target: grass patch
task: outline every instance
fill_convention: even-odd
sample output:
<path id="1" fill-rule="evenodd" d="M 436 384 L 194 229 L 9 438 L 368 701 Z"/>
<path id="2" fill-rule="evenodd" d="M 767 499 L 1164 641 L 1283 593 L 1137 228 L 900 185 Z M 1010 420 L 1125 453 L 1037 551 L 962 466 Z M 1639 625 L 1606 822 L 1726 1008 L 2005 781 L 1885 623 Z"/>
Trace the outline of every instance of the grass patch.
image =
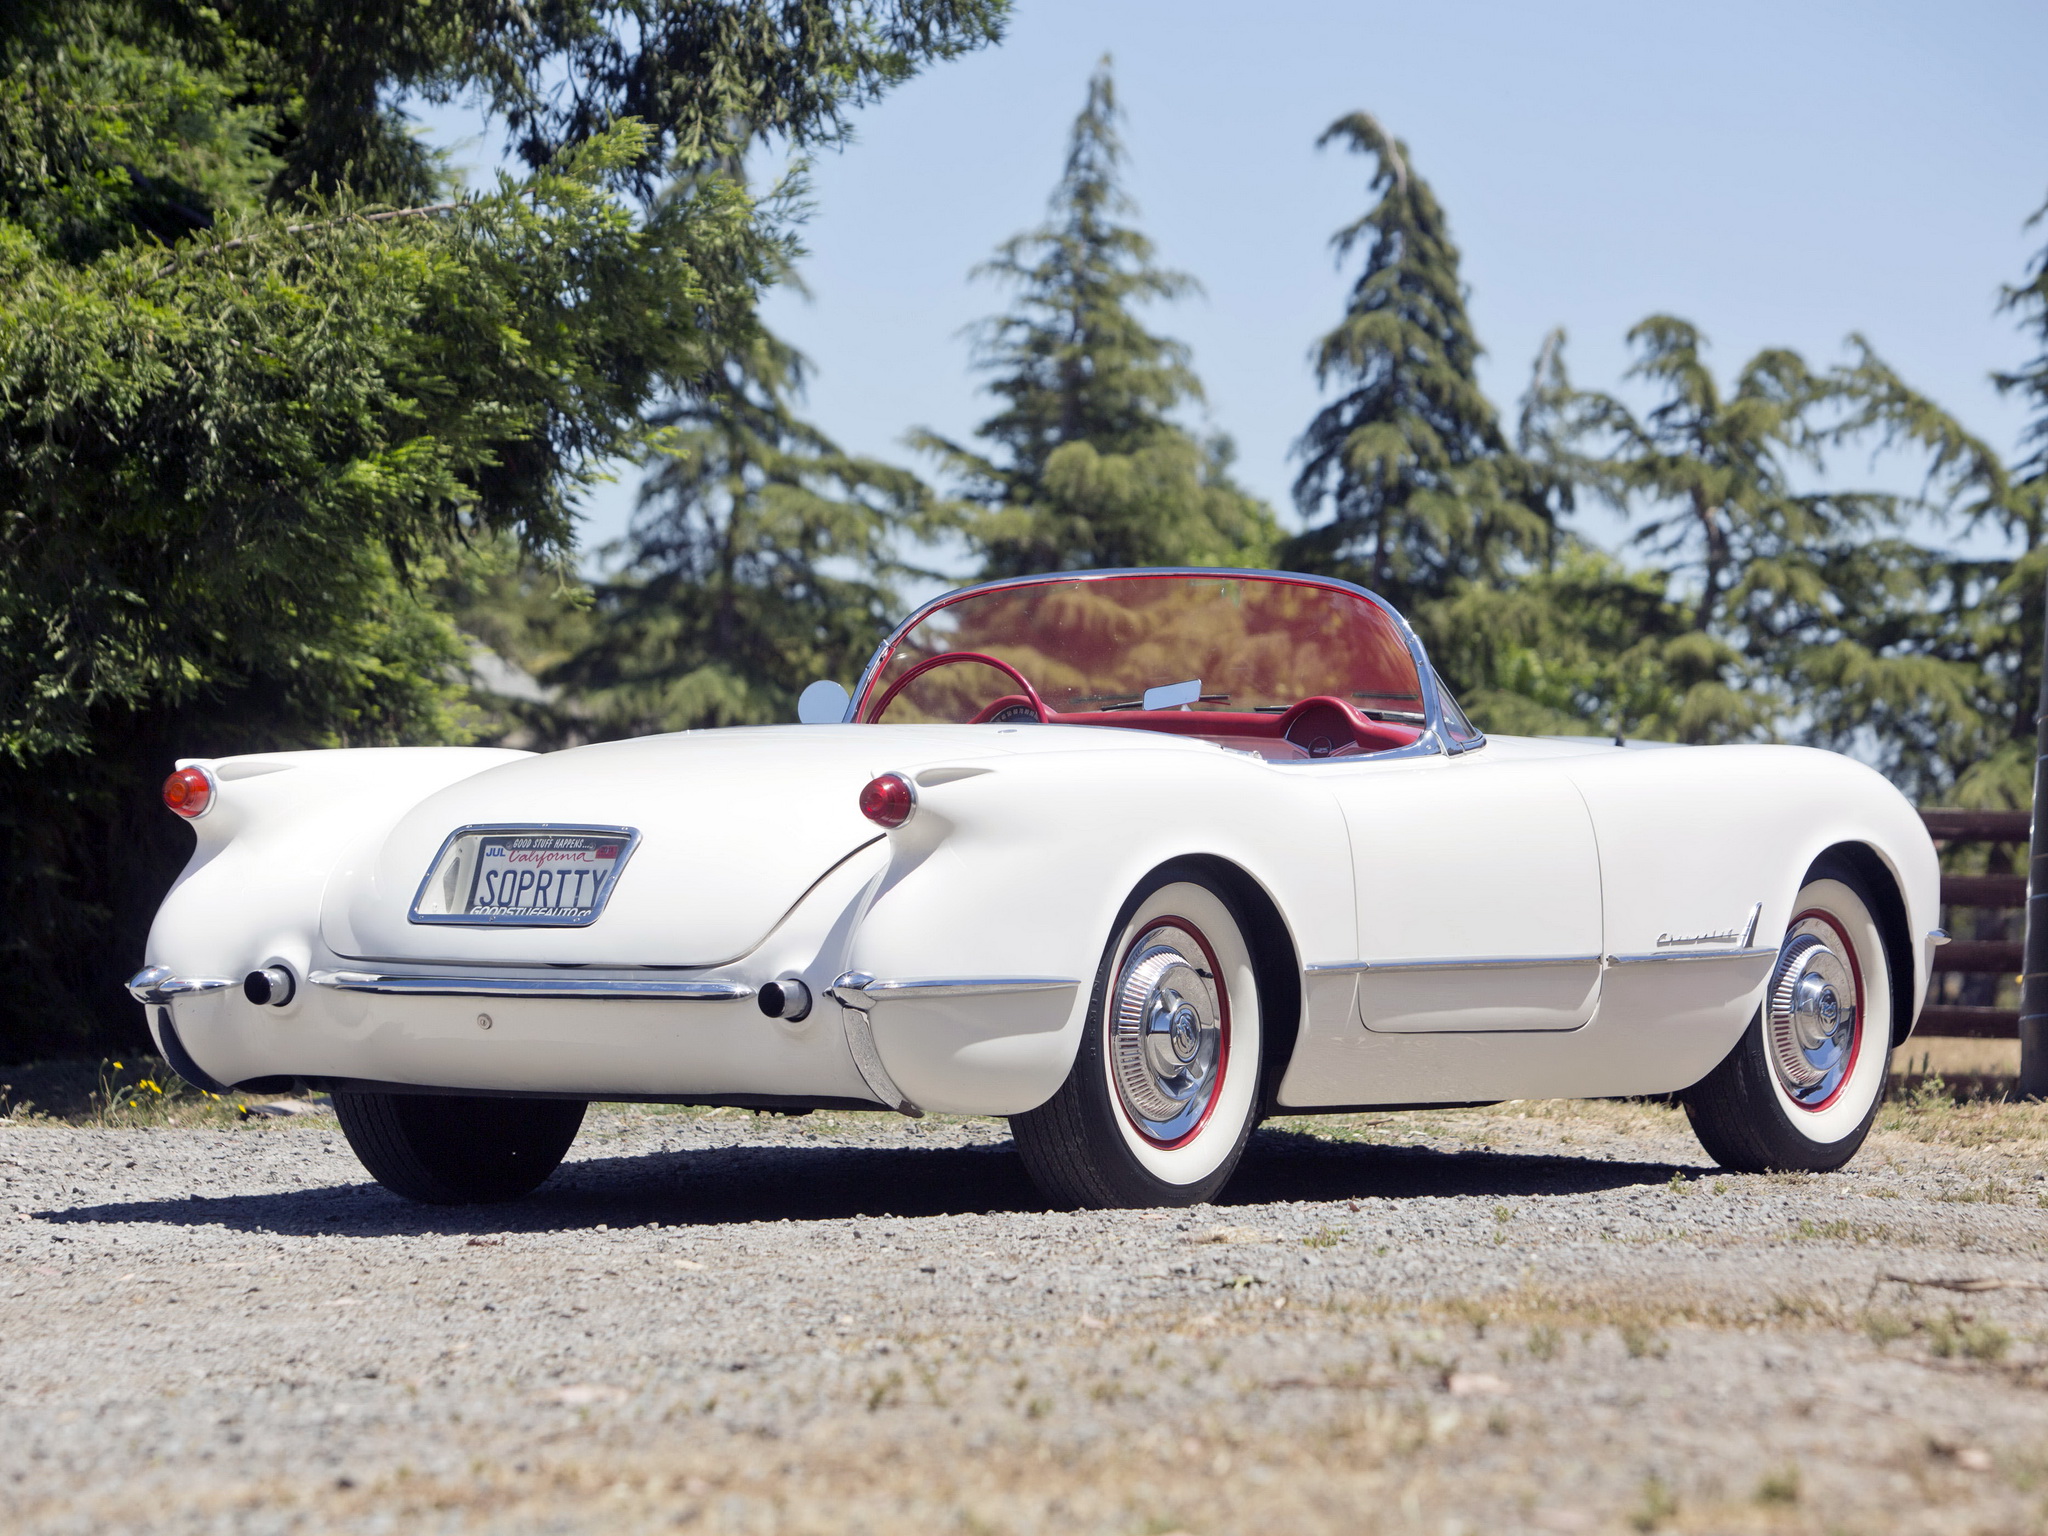
<path id="1" fill-rule="evenodd" d="M 53 1061 L 0 1069 L 0 1118 L 16 1124 L 92 1128 L 219 1127 L 272 1124 L 268 1118 L 249 1118 L 249 1106 L 273 1101 L 277 1095 L 217 1094 L 190 1087 L 159 1057 L 141 1055 L 85 1061 Z"/>
<path id="2" fill-rule="evenodd" d="M 1902 1088 L 1881 1107 L 1874 1128 L 1879 1134 L 1901 1135 L 1923 1143 L 1970 1147 L 2048 1140 L 2048 1103 L 2013 1101 L 1998 1094 L 1978 1091 L 1978 1085 L 1957 1085 L 1939 1075 L 1906 1079 Z"/>
<path id="3" fill-rule="evenodd" d="M 1973 1360 L 1989 1364 L 2002 1359 L 2012 1343 L 2011 1335 L 1997 1324 L 1972 1318 L 1951 1308 L 1941 1317 L 1928 1322 L 1925 1327 L 1930 1353 L 1937 1358 Z"/>
<path id="4" fill-rule="evenodd" d="M 1792 1230 L 1791 1241 L 1825 1241 L 1850 1243 L 1885 1242 L 1894 1240 L 1893 1228 L 1884 1224 L 1866 1224 L 1844 1219 L 1837 1219 L 1818 1222 L 1803 1217 Z"/>

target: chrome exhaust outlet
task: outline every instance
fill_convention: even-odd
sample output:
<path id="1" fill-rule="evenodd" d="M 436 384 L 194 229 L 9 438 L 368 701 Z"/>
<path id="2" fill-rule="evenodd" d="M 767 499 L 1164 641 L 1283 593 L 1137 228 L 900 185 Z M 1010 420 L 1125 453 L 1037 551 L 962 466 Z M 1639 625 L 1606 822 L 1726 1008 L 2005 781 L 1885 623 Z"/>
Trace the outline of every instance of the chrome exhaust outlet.
<path id="1" fill-rule="evenodd" d="M 282 1007 L 291 1002 L 296 992 L 296 980 L 290 969 L 283 966 L 273 966 L 250 972 L 242 982 L 243 994 L 252 1005 Z"/>
<path id="2" fill-rule="evenodd" d="M 813 1004 L 812 992 L 803 980 L 794 976 L 785 976 L 765 984 L 758 990 L 757 997 L 760 1008 L 765 1015 L 793 1023 L 802 1021 L 810 1014 Z"/>

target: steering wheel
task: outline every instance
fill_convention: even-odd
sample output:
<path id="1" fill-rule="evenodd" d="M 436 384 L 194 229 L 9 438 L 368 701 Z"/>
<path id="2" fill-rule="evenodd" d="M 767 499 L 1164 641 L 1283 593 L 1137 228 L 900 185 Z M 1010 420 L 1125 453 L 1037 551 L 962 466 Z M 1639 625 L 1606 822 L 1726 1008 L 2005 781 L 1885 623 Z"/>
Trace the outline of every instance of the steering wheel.
<path id="1" fill-rule="evenodd" d="M 1049 723 L 1046 707 L 1033 686 L 1017 668 L 999 658 L 979 652 L 948 652 L 930 657 L 915 665 L 887 689 L 876 706 L 868 712 L 868 723 L 877 722 L 889 705 L 906 686 L 926 673 L 948 664 L 963 662 L 978 662 L 992 667 L 1004 673 L 1020 686 L 1040 723 Z"/>

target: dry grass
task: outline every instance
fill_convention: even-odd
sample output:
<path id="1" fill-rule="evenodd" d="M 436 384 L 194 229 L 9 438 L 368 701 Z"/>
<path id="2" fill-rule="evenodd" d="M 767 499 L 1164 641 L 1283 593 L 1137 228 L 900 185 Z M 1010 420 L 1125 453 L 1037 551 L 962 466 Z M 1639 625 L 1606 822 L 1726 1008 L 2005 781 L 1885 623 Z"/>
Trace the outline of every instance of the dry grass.
<path id="1" fill-rule="evenodd" d="M 1939 1075 L 1951 1079 L 1967 1077 L 2016 1078 L 2019 1068 L 2019 1040 L 1924 1037 L 1917 1036 L 1894 1054 L 1889 1068 L 1894 1077 Z"/>
<path id="2" fill-rule="evenodd" d="M 183 1485 L 174 1496 L 188 1530 L 708 1532 L 811 1536 L 908 1531 L 994 1536 L 1139 1536 L 1517 1529 L 1763 1533 L 1952 1529 L 1940 1512 L 1970 1515 L 1956 1530 L 2026 1530 L 2027 1497 L 2048 1475 L 2048 1462 L 1933 1439 L 1908 1419 L 1857 1424 L 1855 1455 L 1841 1454 L 1843 1427 L 1807 1406 L 1777 1420 L 1771 1460 L 1679 1454 L 1661 1470 L 1561 1477 L 1584 1456 L 1583 1425 L 1539 1400 L 1538 1379 L 1596 1375 L 1641 1398 L 1681 1388 L 1692 1369 L 1681 1352 L 1702 1331 L 1840 1332 L 1855 1347 L 2010 1380 L 2005 1331 L 1944 1307 L 1921 1314 L 1857 1313 L 1814 1298 L 1786 1298 L 1749 1313 L 1630 1296 L 1569 1296 L 1534 1289 L 1395 1309 L 1375 1300 L 1281 1313 L 1265 1302 L 1228 1303 L 1214 1313 L 1163 1312 L 1020 1359 L 1001 1337 L 901 1336 L 889 1358 L 817 1387 L 813 1413 L 796 1428 L 771 1429 L 731 1402 L 682 1396 L 657 1385 L 589 1390 L 549 1433 L 508 1443 L 466 1423 L 441 1429 L 440 1467 Z M 23 1528 L 158 1529 L 165 1489 L 144 1480 L 11 1510 Z M 1306 1333 L 1318 1340 L 1318 1368 L 1284 1376 L 1263 1363 L 1278 1342 Z M 1906 1472 L 1909 1493 L 1877 1467 Z"/>
<path id="3" fill-rule="evenodd" d="M 1874 1128 L 1878 1133 L 1903 1136 L 1919 1142 L 1965 1148 L 2048 1141 L 2048 1103 L 2019 1101 L 1967 1092 L 1961 1097 L 1947 1080 L 1937 1075 L 1895 1084 L 1894 1094 L 1880 1110 Z"/>
<path id="4" fill-rule="evenodd" d="M 437 1423 L 415 1463 L 333 1476 L 295 1468 L 268 1480 L 166 1483 L 154 1471 L 47 1503 L 0 1502 L 13 1528 L 166 1530 L 827 1533 L 929 1531 L 947 1536 L 1142 1536 L 1507 1529 L 1761 1533 L 2037 1529 L 2048 1458 L 1933 1440 L 1911 1414 L 1849 1424 L 1823 1401 L 1758 1402 L 1774 1434 L 1768 1460 L 1727 1451 L 1674 1422 L 1667 1464 L 1561 1476 L 1588 1463 L 1589 1377 L 1634 1404 L 1685 1399 L 1750 1334 L 1987 1391 L 2035 1397 L 2048 1377 L 2048 1350 L 2010 1315 L 1957 1296 L 1859 1280 L 1850 1289 L 1751 1294 L 1668 1285 L 1569 1289 L 1541 1284 L 1406 1303 L 1356 1289 L 1327 1298 L 1225 1289 L 1201 1312 L 1182 1305 L 1083 1324 L 1017 1350 L 996 1322 L 959 1337 L 903 1333 L 885 1358 L 820 1365 L 798 1422 L 746 1409 L 744 1372 L 706 1397 L 620 1369 L 541 1434 L 513 1438 L 480 1419 Z M 1496 1136 L 1578 1146 L 1689 1135 L 1682 1110 L 1660 1101 L 1544 1100 L 1471 1110 L 1282 1119 L 1278 1127 L 1339 1140 L 1452 1146 Z M 1924 1078 L 1881 1112 L 1880 1133 L 1900 1160 L 1973 1163 L 1946 1195 L 1960 1217 L 2009 1217 L 2010 1178 L 1951 1151 L 2048 1141 L 2048 1106 L 1957 1100 L 1940 1079 Z M 238 1126 L 237 1102 L 173 1088 L 154 1062 L 0 1071 L 12 1115 L 46 1125 Z M 1787 1230 L 1785 1243 L 1904 1242 L 1894 1228 L 1817 1215 Z M 683 1116 L 774 1127 L 748 1113 L 627 1105 L 592 1126 Z M 798 1125 L 830 1136 L 874 1117 L 820 1113 Z M 1300 1240 L 1306 1257 L 1358 1237 L 1326 1225 Z M 1673 1189 L 1709 1201 L 1727 1182 L 1709 1178 Z M 1510 1230 L 1517 1214 L 1502 1204 L 1493 1222 Z"/>
<path id="5" fill-rule="evenodd" d="M 147 1055 L 89 1061 L 55 1061 L 0 1068 L 0 1118 L 20 1124 L 108 1128 L 198 1127 L 216 1129 L 240 1125 L 259 1126 L 291 1122 L 249 1113 L 252 1106 L 283 1098 L 304 1100 L 305 1095 L 216 1094 L 188 1086 L 163 1060 Z"/>

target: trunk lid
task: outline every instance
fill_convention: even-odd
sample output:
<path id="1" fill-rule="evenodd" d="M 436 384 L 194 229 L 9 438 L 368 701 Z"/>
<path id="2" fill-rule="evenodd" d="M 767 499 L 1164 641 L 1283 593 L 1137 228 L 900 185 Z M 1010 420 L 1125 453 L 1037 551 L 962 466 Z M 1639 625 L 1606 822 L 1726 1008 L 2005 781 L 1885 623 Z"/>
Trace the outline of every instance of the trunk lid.
<path id="1" fill-rule="evenodd" d="M 385 833 L 364 835 L 338 862 L 328 881 L 322 909 L 322 939 L 335 954 L 358 959 L 609 966 L 711 966 L 734 960 L 758 946 L 820 876 L 882 832 L 857 811 L 858 790 L 877 773 L 984 756 L 990 743 L 961 735 L 961 728 L 791 726 L 704 731 L 601 744 L 511 762 L 430 794 Z M 415 897 L 449 835 L 467 826 L 584 826 L 633 828 L 640 836 L 596 920 L 585 927 L 427 925 L 410 921 Z"/>

